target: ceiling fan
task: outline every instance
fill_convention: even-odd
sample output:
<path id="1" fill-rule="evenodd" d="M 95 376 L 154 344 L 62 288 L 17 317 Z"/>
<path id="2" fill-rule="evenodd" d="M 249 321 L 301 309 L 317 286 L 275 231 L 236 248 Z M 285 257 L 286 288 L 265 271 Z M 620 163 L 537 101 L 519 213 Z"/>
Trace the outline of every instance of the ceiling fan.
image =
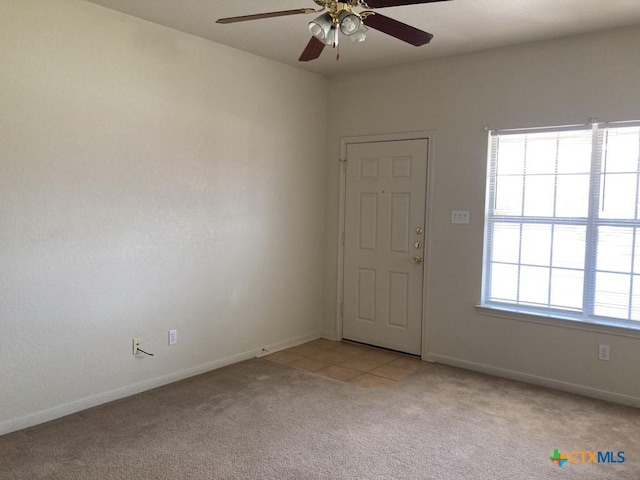
<path id="1" fill-rule="evenodd" d="M 369 27 L 394 37 L 415 46 L 425 45 L 432 40 L 434 35 L 393 19 L 379 14 L 371 9 L 438 2 L 450 0 L 346 0 L 342 1 L 332 0 L 312 0 L 322 8 L 318 9 L 307 8 L 279 11 L 218 19 L 216 23 L 225 24 L 269 18 L 302 14 L 323 13 L 309 23 L 309 30 L 313 36 L 300 56 L 299 61 L 306 62 L 318 58 L 328 44 L 338 49 L 340 32 L 355 42 L 364 42 Z M 355 9 L 365 9 L 359 12 Z M 339 60 L 339 49 L 337 57 Z"/>

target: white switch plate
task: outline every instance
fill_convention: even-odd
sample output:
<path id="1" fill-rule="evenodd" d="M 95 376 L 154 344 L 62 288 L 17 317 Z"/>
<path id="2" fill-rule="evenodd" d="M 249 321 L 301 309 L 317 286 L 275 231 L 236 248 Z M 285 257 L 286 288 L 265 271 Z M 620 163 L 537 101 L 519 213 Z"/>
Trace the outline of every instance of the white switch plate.
<path id="1" fill-rule="evenodd" d="M 177 330 L 170 330 L 168 336 L 168 344 L 171 345 L 175 345 L 177 342 Z"/>
<path id="2" fill-rule="evenodd" d="M 451 223 L 454 224 L 469 224 L 469 211 L 459 211 L 453 210 L 455 211 L 452 211 L 451 219 Z"/>

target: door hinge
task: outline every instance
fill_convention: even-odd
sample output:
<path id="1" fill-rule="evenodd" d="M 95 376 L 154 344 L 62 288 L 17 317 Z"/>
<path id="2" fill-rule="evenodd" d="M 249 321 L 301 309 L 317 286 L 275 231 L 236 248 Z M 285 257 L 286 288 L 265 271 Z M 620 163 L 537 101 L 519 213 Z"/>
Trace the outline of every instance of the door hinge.
<path id="1" fill-rule="evenodd" d="M 342 166 L 343 169 L 346 173 L 347 164 L 347 160 L 345 157 L 344 159 L 340 158 L 338 161 Z"/>
<path id="2" fill-rule="evenodd" d="M 342 232 L 342 237 L 341 239 L 342 245 L 345 245 L 345 232 Z"/>
<path id="3" fill-rule="evenodd" d="M 340 315 L 342 316 L 344 313 L 344 303 L 341 303 L 340 308 Z"/>

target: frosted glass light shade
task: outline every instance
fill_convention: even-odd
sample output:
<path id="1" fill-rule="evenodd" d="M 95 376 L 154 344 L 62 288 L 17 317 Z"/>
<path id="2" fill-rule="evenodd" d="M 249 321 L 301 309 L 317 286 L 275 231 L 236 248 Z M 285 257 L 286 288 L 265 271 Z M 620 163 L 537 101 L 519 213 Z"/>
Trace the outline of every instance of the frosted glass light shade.
<path id="1" fill-rule="evenodd" d="M 360 16 L 354 13 L 347 10 L 343 10 L 339 15 L 338 20 L 340 27 L 340 31 L 345 35 L 350 36 L 356 34 L 362 26 L 362 20 Z"/>
<path id="2" fill-rule="evenodd" d="M 311 34 L 323 43 L 327 44 L 331 42 L 331 35 L 330 35 L 333 23 L 333 19 L 329 13 L 325 13 L 315 19 L 309 23 L 308 27 Z"/>

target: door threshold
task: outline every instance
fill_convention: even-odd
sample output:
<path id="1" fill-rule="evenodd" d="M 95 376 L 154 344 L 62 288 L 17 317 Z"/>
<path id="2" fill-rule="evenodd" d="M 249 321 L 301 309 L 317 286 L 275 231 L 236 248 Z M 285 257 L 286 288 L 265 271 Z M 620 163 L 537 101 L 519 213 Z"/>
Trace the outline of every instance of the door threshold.
<path id="1" fill-rule="evenodd" d="M 343 343 L 375 349 L 384 352 L 388 352 L 419 359 L 421 359 L 420 355 L 413 354 L 401 351 L 388 348 L 365 343 L 347 339 L 343 338 L 342 341 Z"/>

